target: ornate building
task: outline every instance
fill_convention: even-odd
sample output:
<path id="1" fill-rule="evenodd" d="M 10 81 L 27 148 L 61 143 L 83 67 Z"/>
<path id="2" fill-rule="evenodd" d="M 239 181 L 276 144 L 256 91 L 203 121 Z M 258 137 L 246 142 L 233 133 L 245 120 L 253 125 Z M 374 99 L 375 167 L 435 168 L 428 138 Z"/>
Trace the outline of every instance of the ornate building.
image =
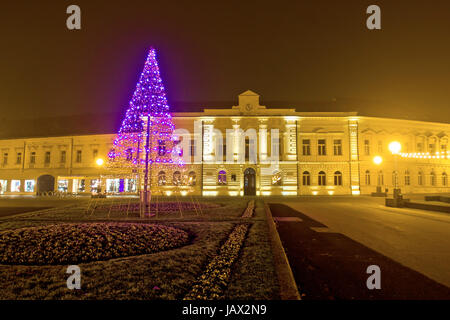
<path id="1" fill-rule="evenodd" d="M 392 190 L 397 182 L 403 193 L 432 193 L 449 192 L 448 177 L 450 173 L 450 154 L 448 150 L 448 137 L 450 133 L 450 124 L 358 116 L 355 112 L 298 112 L 293 109 L 272 109 L 260 105 L 258 95 L 250 90 L 239 95 L 239 105 L 223 109 L 206 109 L 202 112 L 185 112 L 172 114 L 186 163 L 184 167 L 170 172 L 152 168 L 152 191 L 169 195 L 173 193 L 234 196 L 245 195 L 315 195 L 370 194 L 378 188 Z M 104 165 L 115 134 L 72 136 L 0 140 L 0 194 L 32 194 L 46 192 L 92 193 L 99 190 L 109 193 L 136 193 L 142 183 L 137 175 L 117 176 Z M 392 154 L 388 147 L 391 141 L 399 141 L 403 147 L 399 154 Z M 383 162 L 377 164 L 372 160 L 378 155 Z"/>

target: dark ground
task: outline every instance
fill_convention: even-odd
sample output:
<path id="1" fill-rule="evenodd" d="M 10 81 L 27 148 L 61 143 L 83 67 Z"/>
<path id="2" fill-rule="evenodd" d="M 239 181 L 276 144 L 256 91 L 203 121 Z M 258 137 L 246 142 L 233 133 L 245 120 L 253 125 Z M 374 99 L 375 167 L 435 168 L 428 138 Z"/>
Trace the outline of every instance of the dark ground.
<path id="1" fill-rule="evenodd" d="M 0 217 L 10 216 L 13 215 L 21 213 L 29 212 L 46 209 L 51 207 L 0 207 Z"/>
<path id="2" fill-rule="evenodd" d="M 312 228 L 325 228 L 328 227 L 285 205 L 279 204 L 271 204 L 270 208 L 274 217 L 299 217 L 302 222 L 282 221 L 277 221 L 277 228 L 291 266 L 298 287 L 303 299 L 307 300 L 328 299 L 428 299 L 450 299 L 450 288 L 440 284 L 411 269 L 406 267 L 383 255 L 339 233 L 323 232 L 315 232 Z M 369 265 L 378 265 L 381 270 L 381 290 L 369 290 L 366 286 L 367 277 L 371 276 L 365 272 Z"/>

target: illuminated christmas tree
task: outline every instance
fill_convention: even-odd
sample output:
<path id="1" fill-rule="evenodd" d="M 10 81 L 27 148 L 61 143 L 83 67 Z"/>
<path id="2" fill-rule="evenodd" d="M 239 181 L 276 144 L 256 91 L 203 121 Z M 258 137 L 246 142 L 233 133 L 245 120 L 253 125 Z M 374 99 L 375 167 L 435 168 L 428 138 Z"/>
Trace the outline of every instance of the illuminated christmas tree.
<path id="1" fill-rule="evenodd" d="M 148 186 L 151 182 L 152 169 L 165 170 L 170 171 L 183 164 L 181 155 L 177 147 L 177 141 L 173 134 L 175 127 L 169 109 L 156 57 L 156 52 L 155 48 L 150 48 L 148 56 L 125 116 L 108 157 L 108 167 L 118 169 L 123 173 L 138 174 L 141 179 L 143 174 L 144 192 L 150 192 Z"/>

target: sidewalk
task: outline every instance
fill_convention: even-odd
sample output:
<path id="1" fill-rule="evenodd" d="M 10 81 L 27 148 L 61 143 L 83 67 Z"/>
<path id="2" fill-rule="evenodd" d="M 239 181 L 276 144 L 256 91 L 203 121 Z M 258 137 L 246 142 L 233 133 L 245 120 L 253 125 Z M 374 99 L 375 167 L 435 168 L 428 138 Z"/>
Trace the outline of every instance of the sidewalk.
<path id="1" fill-rule="evenodd" d="M 450 299 L 450 289 L 416 272 L 341 234 L 332 232 L 324 225 L 285 205 L 279 204 L 270 204 L 271 213 L 277 221 L 277 228 L 297 284 L 301 291 L 302 299 L 442 299 Z M 366 286 L 367 277 L 371 276 L 365 272 L 369 265 L 378 265 L 381 270 L 381 290 L 369 290 Z M 298 217 L 301 221 L 290 219 L 277 219 L 277 217 Z"/>

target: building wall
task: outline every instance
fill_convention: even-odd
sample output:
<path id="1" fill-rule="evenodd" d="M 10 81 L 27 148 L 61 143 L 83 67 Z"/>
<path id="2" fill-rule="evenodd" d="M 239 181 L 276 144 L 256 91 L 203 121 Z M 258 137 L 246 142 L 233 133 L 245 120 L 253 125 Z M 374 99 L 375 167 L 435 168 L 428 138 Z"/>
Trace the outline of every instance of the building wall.
<path id="1" fill-rule="evenodd" d="M 255 171 L 255 195 L 318 195 L 369 194 L 376 191 L 377 186 L 391 191 L 394 186 L 394 171 L 398 172 L 398 183 L 404 193 L 426 193 L 449 192 L 448 177 L 450 170 L 448 139 L 450 132 L 450 124 L 356 116 L 356 113 L 310 112 L 297 112 L 293 109 L 272 109 L 259 105 L 259 96 L 249 90 L 239 96 L 239 104 L 231 108 L 209 109 L 195 113 L 174 113 L 174 121 L 185 153 L 191 149 L 191 141 L 197 138 L 195 149 L 197 154 L 187 158 L 186 164 L 181 173 L 187 179 L 195 175 L 195 184 L 173 185 L 173 169 L 153 168 L 151 178 L 153 191 L 160 194 L 193 194 L 235 196 L 247 193 L 245 172 Z M 33 194 L 38 192 L 37 181 L 44 175 L 54 176 L 54 190 L 77 193 L 89 193 L 100 187 L 100 191 L 127 193 L 135 193 L 138 184 L 142 184 L 137 174 L 120 174 L 97 164 L 96 159 L 106 160 L 114 138 L 115 134 L 15 139 L 0 140 L 0 194 Z M 248 138 L 255 138 L 257 161 L 238 156 L 245 154 L 245 143 L 232 145 L 227 140 L 226 151 L 234 161 L 226 162 L 226 155 L 221 154 L 223 148 L 218 143 L 221 135 L 225 139 L 227 128 L 232 135 L 240 130 L 247 133 Z M 393 155 L 388 149 L 389 142 L 396 140 L 402 144 L 402 155 Z M 271 129 L 278 129 L 281 140 L 279 148 L 272 140 L 276 133 Z M 279 161 L 272 163 L 267 162 L 276 150 L 280 150 Z M 165 185 L 160 185 L 158 175 L 160 171 L 166 171 Z M 381 156 L 383 161 L 379 166 L 373 163 L 374 156 Z M 227 180 L 222 181 L 224 172 Z M 32 189 L 32 180 L 36 185 Z M 219 174 L 222 180 L 219 184 Z"/>

